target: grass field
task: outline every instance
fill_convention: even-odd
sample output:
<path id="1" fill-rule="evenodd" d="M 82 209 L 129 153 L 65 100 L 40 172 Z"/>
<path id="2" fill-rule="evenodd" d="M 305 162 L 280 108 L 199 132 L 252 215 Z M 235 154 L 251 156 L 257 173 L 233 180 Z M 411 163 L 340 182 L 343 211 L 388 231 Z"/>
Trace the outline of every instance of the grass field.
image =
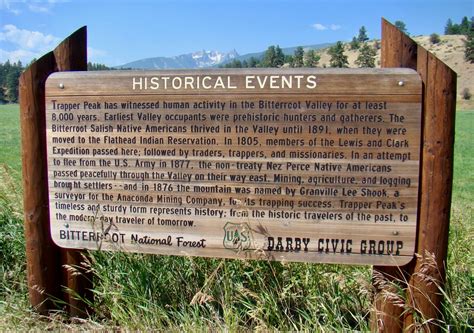
<path id="1" fill-rule="evenodd" d="M 21 174 L 21 152 L 20 129 L 19 108 L 17 104 L 7 105 L 0 105 L 0 126 L 1 130 L 0 137 L 0 163 L 4 164 L 16 172 L 18 175 Z"/>
<path id="2" fill-rule="evenodd" d="M 194 331 L 291 330 L 322 331 L 367 331 L 369 327 L 368 319 L 372 306 L 371 267 L 364 267 L 210 259 L 102 252 L 91 252 L 90 268 L 94 274 L 94 315 L 86 321 L 70 320 L 60 312 L 45 318 L 39 317 L 28 307 L 25 267 L 24 241 L 22 223 L 20 172 L 20 150 L 18 105 L 0 106 L 0 330 L 74 330 L 106 329 Z M 474 287 L 473 214 L 474 188 L 474 111 L 457 112 L 453 202 L 446 287 L 440 290 L 445 296 L 439 325 L 442 331 L 471 332 L 473 328 Z M 403 304 L 405 311 L 417 311 Z"/>
<path id="3" fill-rule="evenodd" d="M 474 111 L 457 112 L 456 119 L 455 152 L 453 186 L 453 202 L 456 204 L 460 203 L 470 205 L 471 209 L 474 202 Z"/>

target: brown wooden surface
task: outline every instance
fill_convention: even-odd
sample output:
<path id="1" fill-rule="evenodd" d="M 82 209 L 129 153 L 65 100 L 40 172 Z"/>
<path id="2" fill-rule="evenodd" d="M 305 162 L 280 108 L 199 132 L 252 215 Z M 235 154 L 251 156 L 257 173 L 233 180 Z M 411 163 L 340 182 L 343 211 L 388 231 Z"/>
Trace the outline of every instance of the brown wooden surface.
<path id="1" fill-rule="evenodd" d="M 45 102 L 44 92 L 46 79 L 52 73 L 59 70 L 87 70 L 86 45 L 86 26 L 74 33 L 60 44 L 54 51 L 47 54 L 27 68 L 20 78 L 20 103 L 22 138 L 22 155 L 24 194 L 25 226 L 26 249 L 30 302 L 39 312 L 45 314 L 49 310 L 56 308 L 51 299 L 64 301 L 69 307 L 69 313 L 74 316 L 84 314 L 85 306 L 80 302 L 75 301 L 68 293 L 61 292 L 61 286 L 64 285 L 82 297 L 87 297 L 89 286 L 86 281 L 91 281 L 88 276 L 73 275 L 62 266 L 66 264 L 73 266 L 79 265 L 80 261 L 77 255 L 60 249 L 51 241 L 49 222 L 47 176 L 46 147 Z"/>
<path id="2" fill-rule="evenodd" d="M 201 71 L 91 72 L 55 73 L 47 81 L 47 122 L 51 213 L 53 238 L 61 247 L 118 250 L 153 253 L 238 258 L 255 258 L 268 257 L 275 260 L 367 264 L 402 265 L 412 259 L 416 228 L 420 144 L 421 88 L 419 77 L 414 71 L 404 69 L 374 70 L 293 70 L 208 71 L 206 75 L 213 78 L 228 77 L 236 88 L 163 92 L 143 91 L 134 93 L 131 82 L 134 77 L 199 77 Z M 263 89 L 245 89 L 247 77 L 318 77 L 318 85 L 313 93 L 307 93 L 305 88 Z M 229 249 L 223 241 L 227 222 L 246 227 L 252 239 L 241 252 Z M 266 251 L 270 237 L 306 237 L 312 239 L 307 251 Z M 369 240 L 402 241 L 404 247 L 397 255 L 381 254 L 368 256 L 361 247 Z M 150 220 L 156 218 L 193 220 L 193 228 L 144 223 L 132 224 L 117 221 L 122 217 L 135 217 Z M 354 243 L 352 253 L 321 253 L 318 247 L 320 239 L 350 240 Z M 212 151 L 216 156 L 148 156 L 144 151 L 151 148 L 190 151 L 194 149 Z M 354 177 L 356 183 L 349 185 L 338 183 L 311 184 L 310 177 L 321 176 Z M 258 104 L 260 100 L 299 103 L 297 108 L 247 108 L 244 103 Z M 340 153 L 344 158 L 289 158 L 290 154 L 299 151 L 314 153 Z M 376 176 L 393 180 L 405 177 L 411 183 L 392 187 L 377 181 L 372 184 L 364 183 L 365 178 Z M 159 245 L 133 242 L 132 234 L 159 240 L 171 237 L 173 245 Z M 92 240 L 87 232 L 94 231 L 124 236 L 124 241 Z M 184 132 L 146 132 L 147 125 L 164 125 L 183 126 Z M 179 247 L 177 237 L 192 240 L 205 239 L 206 248 Z M 146 111 L 126 107 L 126 101 L 137 103 L 161 102 L 160 106 Z M 202 187 L 227 186 L 231 193 L 204 193 L 194 190 L 194 186 Z M 194 109 L 192 105 L 207 101 L 225 103 L 224 109 Z M 381 166 L 390 170 L 357 172 L 348 168 L 361 164 Z M 316 196 L 299 192 L 304 188 L 329 189 L 339 193 Z M 150 200 L 128 203 L 116 198 L 123 194 L 149 196 Z M 233 120 L 248 114 L 280 117 L 270 121 Z M 204 135 L 212 144 L 170 143 L 170 138 L 183 140 L 200 138 Z M 410 154 L 407 160 L 385 159 L 377 156 L 380 152 Z M 278 209 L 271 208 L 260 200 L 283 200 L 291 204 Z M 187 208 L 187 213 L 155 213 L 154 208 L 169 208 L 176 209 Z M 122 170 L 144 174 L 144 180 L 129 179 L 121 175 Z M 332 147 L 308 144 L 315 138 L 336 141 Z M 209 207 L 221 215 L 216 217 L 199 215 L 195 210 Z M 302 182 L 273 180 L 279 174 L 302 177 Z M 279 134 L 254 132 L 253 126 L 272 126 Z M 316 135 L 307 131 L 310 125 L 325 125 L 327 131 Z M 276 145 L 267 143 L 281 139 L 298 140 L 304 144 Z M 312 109 L 305 104 L 309 102 L 332 105 L 332 110 Z M 119 149 L 110 156 L 93 155 L 94 149 Z M 255 146 L 238 143 L 241 138 L 250 136 L 260 140 Z M 340 202 L 367 203 L 363 210 L 345 207 Z M 193 178 L 186 181 L 172 178 L 171 172 L 187 173 Z M 283 129 L 289 125 L 304 128 L 301 133 L 285 134 Z M 317 170 L 312 163 L 331 163 L 335 170 Z M 340 122 L 339 117 L 358 117 L 369 116 L 375 119 Z M 140 163 L 164 163 L 153 169 L 159 180 L 153 180 L 152 171 Z M 338 140 L 360 140 L 360 147 L 340 145 Z M 378 110 L 370 109 L 365 102 L 383 102 L 386 107 Z M 286 121 L 284 117 L 310 116 L 318 120 Z M 379 196 L 365 196 L 362 191 L 368 189 L 388 192 Z M 397 217 L 381 223 L 373 217 L 388 213 Z M 230 151 L 251 153 L 259 156 L 244 158 L 232 156 Z M 193 126 L 214 127 L 216 132 L 194 132 Z M 342 217 L 317 218 L 304 215 L 320 212 Z M 139 120 L 141 113 L 163 118 L 159 121 Z M 296 217 L 270 217 L 273 212 L 297 213 Z M 238 168 L 238 163 L 261 165 L 259 170 Z M 371 220 L 345 215 L 360 212 L 373 215 Z M 175 201 L 160 204 L 155 196 L 164 194 Z M 162 107 L 165 102 L 188 103 L 187 107 Z M 261 177 L 256 180 L 234 181 L 229 176 Z M 173 120 L 177 115 L 190 117 L 199 116 L 206 120 Z M 162 139 L 158 144 L 145 144 L 138 141 L 149 138 Z M 406 141 L 406 146 L 391 147 L 388 140 Z M 153 190 L 156 183 L 173 187 L 168 191 Z M 380 134 L 367 134 L 362 130 L 368 127 L 380 130 Z M 128 116 L 127 121 L 106 119 L 112 115 Z M 402 135 L 386 132 L 393 127 L 407 132 Z M 77 149 L 85 151 L 61 154 L 58 149 Z M 125 123 L 135 126 L 138 130 L 119 130 Z M 58 207 L 80 201 L 85 207 Z M 229 116 L 230 120 L 212 120 L 212 115 Z M 133 144 L 109 142 L 116 139 L 133 140 Z M 216 201 L 205 205 L 194 203 L 194 199 Z M 72 111 L 64 111 L 58 105 L 75 105 Z M 358 132 L 338 133 L 340 129 L 350 127 Z M 220 176 L 218 180 L 211 177 L 195 180 L 196 175 Z M 124 153 L 123 148 L 137 149 L 136 155 Z M 250 128 L 247 134 L 236 131 L 237 126 Z M 287 163 L 308 168 L 288 170 Z M 268 163 L 281 164 L 282 170 L 269 168 Z M 228 163 L 229 167 L 217 171 L 217 163 Z M 79 170 L 77 175 L 60 175 L 72 169 Z M 179 185 L 190 185 L 190 191 L 176 190 Z M 111 128 L 104 132 L 93 130 L 99 125 Z M 178 159 L 185 160 L 187 166 L 172 165 Z M 375 205 L 382 202 L 388 205 L 396 202 L 392 209 Z M 367 144 L 373 140 L 382 142 L 379 148 Z M 324 207 L 298 205 L 324 202 Z M 274 189 L 274 193 L 260 194 L 261 189 Z M 131 206 L 141 207 L 145 211 L 131 212 Z M 404 118 L 403 122 L 394 122 L 391 115 Z M 348 103 L 349 109 L 336 106 L 342 101 Z M 99 184 L 103 189 L 90 190 L 92 184 Z M 323 121 L 326 115 L 333 115 L 335 120 Z M 105 164 L 106 170 L 117 175 L 101 174 Z M 253 216 L 256 211 L 265 212 L 266 216 Z M 236 192 L 241 187 L 248 189 L 248 193 Z M 82 172 L 93 172 L 98 175 L 86 176 Z M 59 131 L 57 126 L 73 126 Z M 114 195 L 114 199 L 104 199 L 104 195 Z M 359 158 L 350 157 L 353 152 L 360 154 Z M 283 151 L 287 156 L 272 156 Z M 120 165 L 125 158 L 127 162 L 126 168 Z M 86 106 L 98 104 L 96 109 Z M 112 109 L 105 105 L 119 105 Z M 97 203 L 100 210 L 92 210 Z M 402 222 L 400 214 L 408 218 Z M 84 215 L 86 220 L 76 221 Z M 126 189 L 125 185 L 138 186 Z M 353 196 L 343 191 L 353 191 Z"/>
<path id="3" fill-rule="evenodd" d="M 92 298 L 91 290 L 92 286 L 92 275 L 87 273 L 87 269 L 84 264 L 86 253 L 74 250 L 69 250 L 61 249 L 61 264 L 63 267 L 63 285 L 73 292 L 66 291 L 64 295 L 69 308 L 69 314 L 72 316 L 84 316 L 87 311 L 87 305 L 83 301 Z M 55 57 L 56 67 L 56 71 L 60 72 L 75 71 L 87 71 L 87 27 L 83 26 L 63 41 L 53 51 Z M 70 270 L 68 266 L 75 268 Z"/>
<path id="4" fill-rule="evenodd" d="M 456 108 L 456 73 L 445 64 L 423 48 L 419 47 L 418 52 L 418 69 L 425 83 L 425 96 L 422 163 L 421 196 L 419 215 L 419 224 L 416 266 L 410 280 L 410 305 L 421 313 L 426 323 L 422 328 L 426 331 L 432 332 L 441 331 L 435 320 L 441 316 L 441 304 L 443 297 L 438 288 L 444 288 L 448 243 L 452 186 L 455 112 Z M 415 330 L 413 317 L 412 313 L 407 313 L 405 320 L 405 328 L 411 331 Z"/>
<path id="5" fill-rule="evenodd" d="M 372 330 L 386 332 L 402 332 L 403 322 L 402 316 L 403 309 L 394 298 L 388 297 L 393 291 L 395 285 L 404 280 L 404 272 L 408 267 L 402 269 L 390 267 L 374 266 L 374 285 L 377 290 L 374 301 L 375 309 L 372 318 Z M 417 56 L 416 52 L 417 48 L 417 44 L 412 40 L 387 21 L 382 19 L 381 63 L 381 68 L 407 68 L 416 69 Z M 386 283 L 380 283 L 379 279 L 383 279 Z"/>
<path id="6" fill-rule="evenodd" d="M 60 43 L 53 51 L 56 63 L 56 70 L 60 72 L 75 71 L 87 71 L 87 27 L 85 26 L 76 31 Z"/>
<path id="7" fill-rule="evenodd" d="M 432 332 L 440 330 L 436 325 L 436 318 L 439 318 L 442 298 L 438 288 L 443 286 L 446 264 L 452 184 L 452 167 L 453 157 L 456 75 L 450 68 L 398 30 L 386 20 L 382 20 L 382 67 L 404 67 L 416 69 L 421 77 L 424 85 L 423 100 L 423 148 L 421 160 L 420 200 L 417 245 L 417 258 L 413 262 L 397 271 L 388 267 L 374 267 L 374 277 L 386 276 L 385 281 L 403 284 L 407 278 L 410 285 L 407 291 L 405 308 L 414 310 L 406 311 L 402 319 L 403 308 L 388 298 L 384 298 L 384 290 L 380 288 L 375 300 L 376 315 L 372 319 L 372 327 L 373 331 L 395 332 L 416 330 L 413 312 L 417 310 L 425 324 L 421 329 Z"/>
<path id="8" fill-rule="evenodd" d="M 418 81 L 413 79 L 413 71 L 406 69 L 340 69 L 330 68 L 322 69 L 288 68 L 277 72 L 273 69 L 211 69 L 186 71 L 182 70 L 138 71 L 104 71 L 73 73 L 61 72 L 52 75 L 47 88 L 50 94 L 56 96 L 95 96 L 152 95 L 178 95 L 221 94 L 230 95 L 271 93 L 282 92 L 286 94 L 339 95 L 410 95 L 418 92 L 419 86 Z M 202 82 L 204 77 L 209 77 L 211 84 L 216 82 L 219 76 L 222 80 L 224 87 L 218 86 L 214 89 L 205 89 L 195 83 L 192 89 L 190 84 L 186 90 L 183 81 L 187 78 Z M 275 85 L 283 85 L 281 78 L 292 79 L 293 89 L 283 88 L 270 88 L 270 80 L 273 76 L 275 80 Z M 179 79 L 183 82 L 182 89 L 173 89 L 171 82 L 173 77 Z M 138 81 L 147 79 L 148 85 L 146 90 L 144 83 L 141 90 L 137 84 L 134 90 L 133 81 L 134 77 Z M 307 80 L 310 76 L 315 77 L 316 87 L 307 88 Z M 150 81 L 155 78 L 160 85 L 157 89 L 152 89 Z M 75 84 L 71 79 L 84 79 L 84 83 L 80 85 Z M 301 77 L 300 88 L 297 88 L 298 77 Z M 59 88 L 58 82 L 64 82 L 64 88 Z M 398 81 L 404 81 L 403 87 L 398 85 Z M 260 88 L 258 78 L 263 87 Z M 250 90 L 249 86 L 256 87 Z"/>
<path id="9" fill-rule="evenodd" d="M 22 142 L 22 159 L 24 202 L 24 218 L 29 296 L 31 305 L 43 314 L 54 307 L 51 298 L 61 299 L 60 284 L 56 278 L 61 275 L 60 264 L 60 249 L 52 242 L 49 227 L 48 194 L 47 185 L 46 136 L 44 93 L 44 84 L 48 76 L 54 69 L 55 64 L 52 52 L 40 58 L 22 73 L 19 84 Z"/>

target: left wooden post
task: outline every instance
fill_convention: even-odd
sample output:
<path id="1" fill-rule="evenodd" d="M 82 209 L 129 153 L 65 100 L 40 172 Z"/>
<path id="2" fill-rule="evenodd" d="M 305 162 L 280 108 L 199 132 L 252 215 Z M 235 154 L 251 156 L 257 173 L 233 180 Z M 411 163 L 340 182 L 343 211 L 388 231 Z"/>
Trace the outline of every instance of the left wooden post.
<path id="1" fill-rule="evenodd" d="M 50 233 L 48 187 L 48 170 L 47 165 L 45 101 L 45 81 L 51 73 L 59 71 L 87 70 L 87 27 L 82 27 L 72 34 L 57 46 L 55 50 L 45 55 L 30 65 L 21 76 L 19 82 L 22 149 L 22 157 L 24 201 L 24 223 L 26 243 L 27 273 L 30 303 L 40 314 L 47 314 L 49 310 L 57 309 L 59 304 L 63 303 L 67 305 L 67 310 L 71 316 L 84 316 L 87 312 L 85 299 L 90 298 L 91 278 L 83 265 L 83 254 L 77 251 L 62 250 L 53 243 Z M 66 269 L 66 265 L 75 268 L 80 274 L 72 273 L 72 269 Z"/>

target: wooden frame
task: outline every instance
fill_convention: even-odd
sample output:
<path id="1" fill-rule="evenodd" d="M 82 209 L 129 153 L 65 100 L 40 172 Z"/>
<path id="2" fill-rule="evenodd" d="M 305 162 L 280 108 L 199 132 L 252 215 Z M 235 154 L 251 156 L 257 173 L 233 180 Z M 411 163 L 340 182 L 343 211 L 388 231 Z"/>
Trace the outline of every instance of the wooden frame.
<path id="1" fill-rule="evenodd" d="M 447 66 L 389 23 L 383 19 L 382 24 L 382 67 L 402 67 L 416 69 L 421 76 L 423 83 L 423 142 L 420 192 L 418 237 L 416 250 L 417 256 L 410 265 L 400 268 L 374 267 L 375 274 L 393 282 L 409 280 L 407 301 L 410 307 L 416 308 L 426 321 L 425 330 L 436 331 L 436 325 L 430 320 L 439 317 L 439 310 L 442 298 L 436 289 L 444 283 L 446 261 L 452 185 L 455 104 L 456 98 L 456 74 Z M 77 70 L 86 70 L 86 27 L 77 31 L 60 44 L 57 48 L 34 63 L 22 74 L 20 81 L 20 100 L 22 131 L 25 230 L 27 254 L 28 280 L 31 304 L 42 314 L 55 307 L 51 298 L 62 299 L 69 307 L 69 312 L 72 316 L 85 314 L 87 309 L 85 303 L 72 297 L 70 293 L 61 294 L 60 285 L 67 286 L 85 299 L 89 298 L 90 280 L 85 272 L 81 275 L 75 275 L 61 268 L 64 264 L 81 267 L 81 252 L 67 250 L 62 251 L 53 244 L 49 232 L 45 127 L 44 82 L 49 74 L 56 71 Z M 384 292 L 379 288 L 375 300 L 375 309 L 372 324 L 373 331 L 396 332 L 403 330 L 414 331 L 412 314 L 384 298 Z M 423 271 L 434 283 L 429 283 L 420 275 L 422 267 L 430 260 L 436 264 L 431 270 Z"/>

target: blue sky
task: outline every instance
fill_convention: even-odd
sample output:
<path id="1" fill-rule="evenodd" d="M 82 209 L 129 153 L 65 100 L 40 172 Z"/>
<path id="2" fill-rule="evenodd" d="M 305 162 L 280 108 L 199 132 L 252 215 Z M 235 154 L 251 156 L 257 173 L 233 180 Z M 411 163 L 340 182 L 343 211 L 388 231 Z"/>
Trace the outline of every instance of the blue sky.
<path id="1" fill-rule="evenodd" d="M 135 1 L 75 0 L 68 1 L 56 0 L 0 0 L 0 62 L 20 60 L 25 63 L 51 50 L 63 39 L 83 25 L 88 25 L 89 61 L 98 62 L 113 66 L 148 57 L 178 55 L 204 49 L 209 50 L 228 51 L 235 49 L 241 54 L 263 51 L 270 45 L 285 47 L 340 41 L 350 41 L 363 24 L 366 28 L 370 38 L 380 38 L 380 17 L 385 17 L 390 21 L 403 20 L 412 35 L 428 35 L 435 32 L 442 34 L 448 17 L 458 23 L 463 16 L 474 17 L 473 0 L 346 0 L 283 1 L 279 0 L 210 1 L 165 1 L 139 0 Z"/>

